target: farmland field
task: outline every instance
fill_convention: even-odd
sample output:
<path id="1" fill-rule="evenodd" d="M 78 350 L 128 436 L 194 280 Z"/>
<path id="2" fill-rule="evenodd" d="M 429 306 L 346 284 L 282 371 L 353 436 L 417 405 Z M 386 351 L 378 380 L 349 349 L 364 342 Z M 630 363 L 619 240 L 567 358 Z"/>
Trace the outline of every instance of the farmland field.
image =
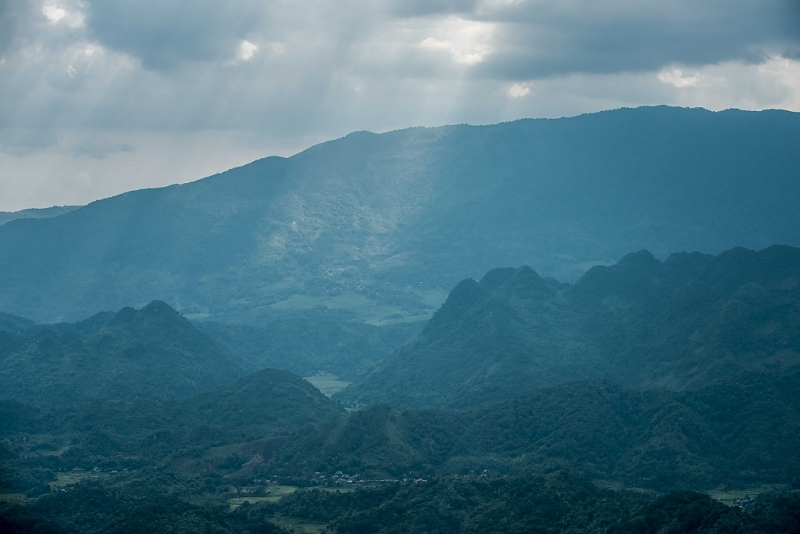
<path id="1" fill-rule="evenodd" d="M 325 395 L 329 397 L 334 394 L 342 390 L 348 386 L 351 382 L 342 381 L 338 380 L 334 375 L 316 375 L 314 376 L 305 377 L 305 379 L 317 388 Z"/>

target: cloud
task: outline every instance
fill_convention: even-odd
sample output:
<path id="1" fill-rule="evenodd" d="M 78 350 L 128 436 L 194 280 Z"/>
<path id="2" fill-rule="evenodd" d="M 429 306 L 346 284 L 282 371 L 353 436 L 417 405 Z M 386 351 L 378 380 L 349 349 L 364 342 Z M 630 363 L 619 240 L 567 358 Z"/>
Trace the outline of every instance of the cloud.
<path id="1" fill-rule="evenodd" d="M 482 22 L 470 21 L 458 18 L 452 18 L 443 21 L 429 30 L 436 36 L 428 36 L 419 44 L 422 48 L 430 50 L 441 50 L 449 54 L 455 63 L 470 65 L 484 61 L 492 51 L 491 40 L 495 28 L 493 24 Z"/>
<path id="2" fill-rule="evenodd" d="M 679 88 L 682 87 L 691 87 L 697 85 L 699 78 L 698 76 L 684 76 L 682 70 L 677 68 L 673 68 L 671 69 L 664 69 L 658 73 L 658 77 L 662 82 L 667 83 Z"/>
<path id="3" fill-rule="evenodd" d="M 671 1 L 585 0 L 275 0 L 0 0 L 0 150 L 13 167 L 3 166 L 0 191 L 15 172 L 14 187 L 24 187 L 30 177 L 47 171 L 42 162 L 53 162 L 53 181 L 89 173 L 93 180 L 79 182 L 81 195 L 108 194 L 146 183 L 137 169 L 149 168 L 164 183 L 261 155 L 297 149 L 356 130 L 382 131 L 409 126 L 451 123 L 490 123 L 530 116 L 561 116 L 616 107 L 655 104 L 724 107 L 800 109 L 800 3 L 795 0 L 675 0 Z M 229 142 L 208 166 L 190 166 L 190 159 L 204 158 L 220 132 L 249 140 L 246 149 Z M 158 174 L 157 158 L 169 159 L 171 172 Z M 161 148 L 167 138 L 175 139 L 169 155 Z M 188 141 L 203 138 L 201 149 Z M 175 171 L 183 160 L 186 172 Z M 148 143 L 148 134 L 162 143 Z"/>
<path id="4" fill-rule="evenodd" d="M 787 9 L 787 0 L 708 2 L 677 0 L 668 3 L 645 0 L 634 3 L 618 0 L 599 2 L 584 0 L 565 2 L 539 0 L 507 5 L 500 9 L 474 14 L 476 18 L 503 24 L 503 46 L 497 50 L 494 60 L 483 65 L 482 76 L 516 79 L 540 78 L 579 72 L 603 73 L 657 70 L 672 64 L 699 65 L 735 60 L 758 63 L 772 53 L 779 52 L 800 42 L 800 18 Z"/>
<path id="5" fill-rule="evenodd" d="M 240 44 L 237 56 L 240 61 L 246 61 L 250 60 L 258 49 L 257 45 L 247 40 L 243 40 Z"/>
<path id="6" fill-rule="evenodd" d="M 508 89 L 508 93 L 511 98 L 518 98 L 526 96 L 530 93 L 530 88 L 527 86 L 519 83 L 515 83 Z"/>
<path id="7" fill-rule="evenodd" d="M 161 70 L 174 68 L 184 61 L 203 61 L 228 60 L 237 56 L 241 42 L 262 25 L 268 4 L 257 0 L 222 1 L 218 0 L 143 0 L 139 1 L 119 0 L 94 1 L 89 4 L 87 16 L 90 37 L 109 47 L 136 57 L 148 68 Z"/>
<path id="8" fill-rule="evenodd" d="M 56 133 L 51 130 L 21 129 L 0 129 L 0 151 L 10 155 L 22 157 L 30 154 L 56 145 L 58 141 Z"/>
<path id="9" fill-rule="evenodd" d="M 92 137 L 94 138 L 84 139 L 72 145 L 72 155 L 75 157 L 87 156 L 96 159 L 105 159 L 107 156 L 121 152 L 131 153 L 136 150 L 135 146 L 129 143 L 119 142 L 113 142 L 103 138 Z"/>
<path id="10" fill-rule="evenodd" d="M 61 4 L 53 0 L 48 0 L 43 5 L 41 11 L 43 15 L 47 18 L 51 25 L 62 23 L 71 28 L 77 28 L 84 25 L 85 16 L 82 12 L 78 11 L 71 12 L 66 10 Z"/>

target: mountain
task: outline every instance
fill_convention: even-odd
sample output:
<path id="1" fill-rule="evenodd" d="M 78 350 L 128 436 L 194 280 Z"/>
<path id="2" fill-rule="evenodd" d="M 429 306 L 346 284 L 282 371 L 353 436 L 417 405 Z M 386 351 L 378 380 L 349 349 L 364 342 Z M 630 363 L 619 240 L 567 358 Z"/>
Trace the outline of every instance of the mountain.
<path id="1" fill-rule="evenodd" d="M 305 380 L 288 371 L 271 369 L 264 369 L 240 379 L 233 384 L 217 388 L 212 391 L 195 396 L 182 402 L 181 409 L 183 414 L 199 424 L 220 427 L 226 426 L 240 430 L 244 427 L 258 427 L 263 434 L 273 433 L 303 426 L 312 423 L 319 423 L 345 411 L 322 394 L 319 390 Z"/>
<path id="2" fill-rule="evenodd" d="M 424 327 L 424 321 L 394 323 L 379 326 L 329 317 L 319 317 L 326 314 L 307 313 L 299 316 L 282 318 L 257 325 L 199 321 L 193 322 L 200 330 L 254 363 L 258 367 L 285 369 L 301 376 L 308 376 L 322 372 L 329 373 L 343 379 L 352 379 L 370 370 L 398 347 L 415 336 Z"/>
<path id="3" fill-rule="evenodd" d="M 745 112 L 657 107 L 619 110 L 553 120 L 522 120 L 498 125 L 415 128 L 381 134 L 359 132 L 313 147 L 290 158 L 271 157 L 192 183 L 125 193 L 49 219 L 17 219 L 0 226 L 0 310 L 45 322 L 72 321 L 100 310 L 142 305 L 162 298 L 189 317 L 256 324 L 293 310 L 324 308 L 349 311 L 356 319 L 375 324 L 406 317 L 428 317 L 459 279 L 477 276 L 498 265 L 531 265 L 544 275 L 572 282 L 591 265 L 608 264 L 631 250 L 648 249 L 661 259 L 674 250 L 701 250 L 716 254 L 737 245 L 758 249 L 777 243 L 800 246 L 800 114 L 782 111 Z"/>
<path id="4" fill-rule="evenodd" d="M 286 371 L 265 369 L 244 377 L 232 384 L 180 401 L 137 400 L 132 402 L 109 399 L 97 399 L 82 405 L 59 406 L 43 410 L 13 401 L 0 401 L 0 490 L 24 491 L 55 478 L 54 471 L 71 471 L 75 466 L 87 470 L 99 465 L 121 470 L 161 464 L 171 471 L 229 474 L 240 470 L 256 453 L 267 459 L 286 441 L 281 436 L 307 425 L 315 425 L 342 414 L 344 410 L 303 379 Z"/>
<path id="5" fill-rule="evenodd" d="M 438 410 L 404 410 L 380 404 L 298 434 L 276 458 L 270 469 L 298 474 L 329 473 L 339 470 L 372 478 L 419 476 L 463 475 L 486 472 L 488 476 L 510 475 L 559 469 L 582 473 L 591 479 L 612 480 L 634 487 L 646 487 L 661 491 L 676 489 L 708 489 L 719 485 L 750 486 L 766 483 L 800 483 L 800 464 L 795 453 L 800 444 L 800 402 L 796 393 L 800 384 L 800 372 L 780 379 L 767 375 L 744 375 L 693 391 L 633 390 L 606 382 L 584 381 L 545 388 L 492 405 L 461 412 Z"/>
<path id="6" fill-rule="evenodd" d="M 0 225 L 2 225 L 13 220 L 20 219 L 41 219 L 55 217 L 69 212 L 79 208 L 81 206 L 53 206 L 55 207 L 43 208 L 38 208 L 28 209 L 12 212 L 0 212 Z"/>
<path id="7" fill-rule="evenodd" d="M 461 408 L 499 401 L 538 387 L 585 379 L 605 379 L 636 388 L 664 387 L 678 390 L 696 388 L 744 371 L 782 373 L 800 369 L 800 249 L 776 245 L 758 252 L 737 248 L 715 256 L 692 253 L 672 254 L 663 264 L 645 250 L 625 256 L 615 265 L 593 267 L 572 286 L 541 277 L 528 267 L 490 270 L 478 283 L 470 278 L 459 283 L 415 340 L 405 345 L 338 395 L 341 400 L 366 404 L 385 402 L 408 407 L 443 406 Z"/>
<path id="8" fill-rule="evenodd" d="M 37 406 L 81 404 L 97 398 L 111 398 L 123 400 L 144 399 L 180 399 L 233 382 L 253 369 L 252 364 L 219 345 L 164 302 L 154 301 L 141 309 L 125 308 L 115 313 L 101 313 L 78 323 L 40 326 L 20 335 L 0 331 L 0 398 L 14 399 Z"/>
<path id="9" fill-rule="evenodd" d="M 0 333 L 4 333 L 16 335 L 27 335 L 39 329 L 42 326 L 38 323 L 29 319 L 1 312 L 0 313 Z"/>

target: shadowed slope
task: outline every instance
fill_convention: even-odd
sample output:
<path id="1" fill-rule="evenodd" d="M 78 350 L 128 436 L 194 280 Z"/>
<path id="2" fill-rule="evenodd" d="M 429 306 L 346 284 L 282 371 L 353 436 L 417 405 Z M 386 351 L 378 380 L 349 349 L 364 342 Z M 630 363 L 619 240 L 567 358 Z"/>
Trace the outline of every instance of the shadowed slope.
<path id="1" fill-rule="evenodd" d="M 539 387 L 588 378 L 605 379 L 635 387 L 696 388 L 743 371 L 784 373 L 800 367 L 800 249 L 776 246 L 757 252 L 737 248 L 714 257 L 697 253 L 672 255 L 663 264 L 646 251 L 626 255 L 616 266 L 591 268 L 573 287 L 544 279 L 528 268 L 491 270 L 480 282 L 468 279 L 459 283 L 416 340 L 397 350 L 369 374 L 361 378 L 338 395 L 339 399 L 364 403 L 387 402 L 403 406 L 421 407 L 438 405 L 461 408 L 498 401 Z"/>
<path id="2" fill-rule="evenodd" d="M 39 406 L 47 406 L 84 403 L 96 398 L 135 399 L 180 399 L 232 382 L 252 369 L 252 364 L 218 345 L 165 303 L 154 301 L 140 310 L 125 308 L 116 313 L 101 313 L 79 323 L 42 326 L 26 337 L 16 336 L 0 332 L 0 398 L 14 399 Z"/>

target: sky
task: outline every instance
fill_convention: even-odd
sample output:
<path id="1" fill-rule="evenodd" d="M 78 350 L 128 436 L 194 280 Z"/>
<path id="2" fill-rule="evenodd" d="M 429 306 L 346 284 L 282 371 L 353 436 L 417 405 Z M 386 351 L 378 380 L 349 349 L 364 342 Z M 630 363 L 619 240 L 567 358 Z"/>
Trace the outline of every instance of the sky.
<path id="1" fill-rule="evenodd" d="M 404 0 L 235 0 L 0 0 L 0 212 L 55 205 L 83 204 L 129 190 L 187 182 L 270 155 L 290 156 L 312 145 L 359 130 L 380 132 L 409 127 L 465 123 L 486 124 L 531 117 L 560 117 L 623 107 L 665 104 L 713 109 L 800 109 L 800 0 Z"/>

